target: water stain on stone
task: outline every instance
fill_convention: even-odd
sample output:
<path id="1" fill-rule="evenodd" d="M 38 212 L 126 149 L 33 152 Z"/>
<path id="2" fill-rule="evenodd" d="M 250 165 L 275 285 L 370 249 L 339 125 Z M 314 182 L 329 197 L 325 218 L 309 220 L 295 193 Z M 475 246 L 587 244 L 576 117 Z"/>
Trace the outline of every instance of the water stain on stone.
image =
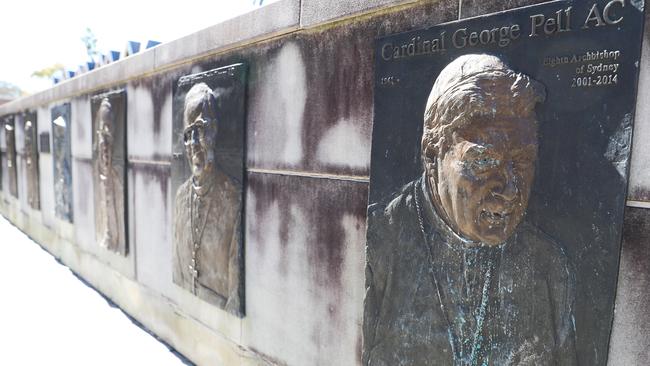
<path id="1" fill-rule="evenodd" d="M 492 2 L 477 0 L 461 0 L 461 7 L 460 18 L 466 18 L 495 12 L 504 11 L 510 9 L 526 6 L 547 2 L 552 0 L 504 0 Z"/>
<path id="2" fill-rule="evenodd" d="M 650 279 L 650 215 L 650 211 L 646 209 L 626 207 L 625 218 L 623 232 L 623 252 L 628 261 L 626 263 L 632 267 L 626 270 L 631 273 L 644 274 Z"/>
<path id="3" fill-rule="evenodd" d="M 635 187 L 631 187 L 629 192 L 628 195 L 627 199 L 635 201 L 649 202 L 650 200 L 650 189 L 649 189 L 645 187 L 637 186 Z"/>
<path id="4" fill-rule="evenodd" d="M 138 176 L 143 180 L 144 184 L 150 184 L 160 186 L 161 197 L 167 197 L 169 186 L 169 180 L 171 173 L 171 169 L 170 165 L 129 162 L 129 168 L 132 172 L 133 176 Z M 163 202 L 165 212 L 168 208 L 166 199 L 164 199 Z"/>
<path id="5" fill-rule="evenodd" d="M 366 210 L 367 184 L 363 183 L 302 177 L 294 177 L 251 173 L 249 177 L 249 187 L 255 194 L 255 213 L 251 213 L 261 218 L 272 205 L 279 204 L 280 244 L 283 257 L 279 259 L 285 269 L 289 261 L 296 258 L 287 258 L 287 245 L 306 245 L 307 260 L 315 286 L 327 289 L 327 296 L 340 296 L 342 289 L 342 267 L 345 262 L 346 235 L 342 222 L 343 215 L 351 215 L 365 221 Z M 297 224 L 292 217 L 290 206 L 300 207 L 300 212 L 305 214 L 308 227 L 295 227 Z M 288 243 L 291 238 L 289 233 L 294 230 L 306 231 L 305 243 Z M 251 232 L 255 237 L 255 241 L 263 245 L 264 239 L 262 232 L 258 232 L 259 228 L 251 228 Z M 359 251 L 363 251 L 363 243 L 356 243 Z M 331 299 L 337 304 L 338 299 Z M 338 312 L 336 305 L 333 312 Z"/>
<path id="6" fill-rule="evenodd" d="M 616 365 L 631 364 L 647 364 L 649 354 L 650 340 L 649 332 L 650 328 L 650 315 L 647 311 L 647 305 L 650 300 L 650 295 L 647 290 L 650 285 L 650 209 L 626 207 L 619 277 L 617 292 L 616 310 L 610 344 L 610 362 Z"/>
<path id="7" fill-rule="evenodd" d="M 255 207 L 253 212 L 247 212 L 246 215 L 254 215 L 258 218 L 265 217 L 267 213 L 274 205 L 278 205 L 278 211 L 281 216 L 278 220 L 279 224 L 278 232 L 282 255 L 279 259 L 278 271 L 283 276 L 288 275 L 287 271 L 288 259 L 285 254 L 289 240 L 289 228 L 291 224 L 290 209 L 290 202 L 285 199 L 286 193 L 283 193 L 283 186 L 269 183 L 266 175 L 262 175 L 250 173 L 247 180 L 249 188 L 253 193 L 255 197 Z M 261 230 L 260 224 L 248 229 L 253 238 L 253 242 L 259 245 L 254 249 L 262 257 L 265 253 L 266 241 L 266 232 Z"/>
<path id="8" fill-rule="evenodd" d="M 173 73 L 169 73 L 165 74 L 158 74 L 138 79 L 132 81 L 132 86 L 136 88 L 144 88 L 148 90 L 152 99 L 153 111 L 153 133 L 155 137 L 159 136 L 162 129 L 162 110 L 166 97 L 170 95 L 172 87 L 172 83 Z M 128 121 L 131 123 L 137 123 L 137 121 Z"/>

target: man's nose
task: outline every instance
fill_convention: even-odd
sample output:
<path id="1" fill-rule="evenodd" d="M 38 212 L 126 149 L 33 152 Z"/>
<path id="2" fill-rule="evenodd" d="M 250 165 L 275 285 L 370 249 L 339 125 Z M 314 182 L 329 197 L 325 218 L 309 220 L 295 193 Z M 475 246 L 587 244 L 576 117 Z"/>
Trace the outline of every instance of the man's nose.
<path id="1" fill-rule="evenodd" d="M 190 133 L 190 140 L 189 138 L 190 145 L 195 145 L 199 144 L 199 135 L 197 130 L 191 130 Z"/>
<path id="2" fill-rule="evenodd" d="M 501 198 L 506 201 L 511 201 L 515 199 L 518 191 L 516 179 L 514 172 L 513 164 L 508 164 L 504 169 L 500 177 L 501 183 L 499 187 L 495 187 L 493 191 L 494 195 Z"/>

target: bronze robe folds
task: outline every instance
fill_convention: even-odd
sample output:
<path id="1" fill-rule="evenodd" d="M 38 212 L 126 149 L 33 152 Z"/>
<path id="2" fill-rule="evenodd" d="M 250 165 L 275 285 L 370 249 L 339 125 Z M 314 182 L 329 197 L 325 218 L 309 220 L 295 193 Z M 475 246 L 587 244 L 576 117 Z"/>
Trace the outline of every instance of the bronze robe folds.
<path id="1" fill-rule="evenodd" d="M 240 314 L 240 253 L 241 231 L 241 192 L 225 174 L 216 172 L 211 188 L 199 195 L 193 187 L 191 178 L 182 184 L 177 191 L 176 197 L 174 233 L 175 252 L 173 278 L 175 283 L 197 295 L 202 299 L 236 314 Z M 194 244 L 198 244 L 196 254 L 193 259 Z"/>
<path id="2" fill-rule="evenodd" d="M 95 195 L 95 223 L 96 239 L 100 247 L 102 247 L 125 256 L 128 250 L 126 242 L 125 216 L 124 203 L 124 192 L 123 183 L 120 174 L 114 167 L 110 167 L 108 172 L 103 178 L 99 166 L 99 160 L 95 164 Z"/>
<path id="3" fill-rule="evenodd" d="M 499 247 L 470 246 L 453 232 L 436 213 L 423 186 L 422 178 L 410 183 L 387 204 L 377 204 L 370 207 L 366 275 L 366 297 L 364 307 L 364 345 L 363 364 L 375 366 L 514 365 L 576 365 L 573 311 L 575 281 L 573 271 L 564 253 L 551 238 L 524 221 L 507 241 Z M 489 266 L 492 275 L 486 280 Z"/>

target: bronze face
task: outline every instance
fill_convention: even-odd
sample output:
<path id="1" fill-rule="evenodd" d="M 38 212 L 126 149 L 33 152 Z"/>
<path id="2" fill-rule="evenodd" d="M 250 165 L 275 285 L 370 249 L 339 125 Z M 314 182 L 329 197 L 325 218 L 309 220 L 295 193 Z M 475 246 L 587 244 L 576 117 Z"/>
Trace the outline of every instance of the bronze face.
<path id="1" fill-rule="evenodd" d="M 99 166 L 101 174 L 106 174 L 112 166 L 113 135 L 112 127 L 114 123 L 113 118 L 113 114 L 110 102 L 106 97 L 102 102 L 99 111 L 99 122 L 97 131 L 98 139 L 98 148 Z"/>
<path id="2" fill-rule="evenodd" d="M 488 55 L 466 55 L 458 58 L 444 68 L 433 85 L 426 107 L 422 144 L 423 160 L 433 206 L 441 217 L 454 232 L 471 244 L 494 246 L 505 242 L 513 233 L 522 220 L 528 204 L 537 155 L 537 122 L 534 107 L 545 98 L 544 87 L 530 78 L 509 68 L 500 58 Z"/>
<path id="3" fill-rule="evenodd" d="M 27 169 L 31 169 L 34 163 L 33 150 L 33 126 L 31 121 L 26 121 L 24 128 L 25 132 L 24 133 L 24 142 L 26 154 L 25 161 Z"/>
<path id="4" fill-rule="evenodd" d="M 186 156 L 190 166 L 195 184 L 200 185 L 207 182 L 209 176 L 213 169 L 214 159 L 214 144 L 217 134 L 217 122 L 214 111 L 215 99 L 211 89 L 204 82 L 194 85 L 188 93 L 189 97 L 186 101 L 184 117 L 184 123 L 183 138 Z"/>
<path id="5" fill-rule="evenodd" d="M 466 239 L 490 245 L 498 245 L 510 237 L 523 217 L 527 206 L 534 174 L 537 149 L 536 122 L 532 117 L 515 117 L 497 113 L 493 116 L 474 116 L 467 126 L 454 132 L 447 152 L 438 159 L 437 180 L 436 188 L 440 199 L 439 205 L 449 220 L 448 224 L 458 233 Z"/>
<path id="6" fill-rule="evenodd" d="M 7 148 L 7 164 L 8 168 L 12 168 L 15 161 L 15 148 L 14 141 L 15 143 L 14 129 L 12 125 L 7 124 L 5 127 L 6 138 Z"/>

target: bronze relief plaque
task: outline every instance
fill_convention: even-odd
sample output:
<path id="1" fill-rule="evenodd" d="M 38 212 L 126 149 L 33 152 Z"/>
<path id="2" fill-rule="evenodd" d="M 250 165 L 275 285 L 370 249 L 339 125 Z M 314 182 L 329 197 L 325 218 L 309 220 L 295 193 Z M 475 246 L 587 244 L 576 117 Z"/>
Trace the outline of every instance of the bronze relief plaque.
<path id="1" fill-rule="evenodd" d="M 6 161 L 8 184 L 10 194 L 16 198 L 18 198 L 17 168 L 16 165 L 16 150 L 15 127 L 15 121 L 14 116 L 5 117 L 4 125 L 5 133 L 6 155 Z"/>
<path id="2" fill-rule="evenodd" d="M 446 24 L 379 39 L 375 51 L 376 64 L 373 131 L 367 237 L 366 290 L 363 331 L 363 365 L 606 365 L 613 312 L 643 24 L 643 8 L 636 2 L 613 0 L 576 2 L 558 1 Z"/>
<path id="3" fill-rule="evenodd" d="M 174 90 L 173 113 L 173 132 L 172 191 L 174 195 L 173 218 L 173 282 L 202 299 L 238 316 L 244 316 L 243 293 L 243 238 L 242 234 L 244 171 L 245 105 L 246 68 L 243 63 L 224 67 L 180 78 Z"/>
<path id="4" fill-rule="evenodd" d="M 51 112 L 52 124 L 52 139 L 53 169 L 55 208 L 55 213 L 56 217 L 69 222 L 73 222 L 73 204 L 72 181 L 71 133 L 71 120 L 70 103 L 65 103 L 52 108 Z"/>
<path id="5" fill-rule="evenodd" d="M 94 202 L 95 212 L 95 234 L 96 242 L 102 247 L 125 256 L 128 251 L 126 211 L 125 201 L 127 196 L 126 173 L 126 94 L 124 90 L 119 90 L 93 96 L 91 100 L 92 128 Z"/>
<path id="6" fill-rule="evenodd" d="M 23 127 L 24 131 L 23 135 L 24 139 L 24 156 L 26 177 L 27 197 L 28 204 L 32 209 L 39 210 L 40 206 L 39 170 L 39 156 L 37 142 L 37 126 L 36 113 L 32 112 L 28 112 L 23 115 L 24 122 Z"/>

